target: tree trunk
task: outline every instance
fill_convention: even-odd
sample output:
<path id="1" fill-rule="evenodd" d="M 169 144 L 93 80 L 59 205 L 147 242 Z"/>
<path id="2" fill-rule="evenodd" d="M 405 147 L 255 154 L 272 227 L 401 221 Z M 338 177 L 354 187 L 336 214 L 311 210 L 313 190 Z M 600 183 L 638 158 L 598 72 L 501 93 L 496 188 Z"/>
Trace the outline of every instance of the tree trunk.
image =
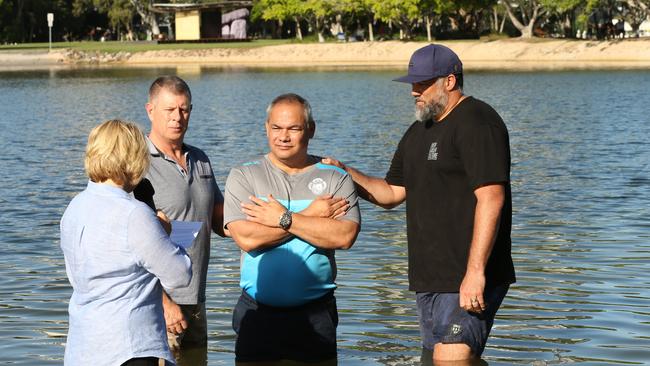
<path id="1" fill-rule="evenodd" d="M 321 24 L 320 19 L 319 17 L 315 16 L 315 29 L 317 33 L 318 37 L 318 42 L 320 43 L 324 43 L 325 41 Z"/>
<path id="2" fill-rule="evenodd" d="M 567 38 L 573 38 L 575 37 L 575 33 L 573 29 L 573 23 L 570 14 L 570 12 L 566 12 L 563 26 L 564 36 Z"/>
<path id="3" fill-rule="evenodd" d="M 298 17 L 296 16 L 294 16 L 294 20 L 296 24 L 295 30 L 296 34 L 296 39 L 301 40 L 303 40 L 302 34 L 300 26 L 300 21 Z"/>
<path id="4" fill-rule="evenodd" d="M 368 22 L 368 27 L 369 39 L 370 41 L 374 41 L 374 36 L 372 20 L 372 16 L 370 16 Z"/>
<path id="5" fill-rule="evenodd" d="M 411 25 L 409 21 L 405 19 L 401 19 L 398 23 L 398 25 L 400 29 L 400 40 L 407 39 L 407 40 L 411 39 Z"/>
<path id="6" fill-rule="evenodd" d="M 430 42 L 432 41 L 431 28 L 432 24 L 432 20 L 430 16 L 426 14 L 425 19 L 426 23 L 427 35 L 428 42 Z"/>
<path id="7" fill-rule="evenodd" d="M 337 14 L 336 16 L 336 20 L 337 34 L 340 33 L 345 33 L 345 32 L 342 25 L 342 16 L 341 14 Z"/>
<path id="8" fill-rule="evenodd" d="M 18 38 L 21 43 L 25 43 L 26 42 L 25 37 L 25 33 L 23 21 L 23 15 L 24 1 L 22 0 L 18 0 L 17 3 L 17 8 L 16 19 L 15 28 L 18 34 L 17 33 Z"/>
<path id="9" fill-rule="evenodd" d="M 507 1 L 504 1 L 503 3 L 508 14 L 509 18 L 514 26 L 521 32 L 521 38 L 534 38 L 533 29 L 538 17 L 543 13 L 539 11 L 541 7 L 539 4 L 533 4 L 534 8 L 532 13 L 529 17 L 521 6 L 519 7 L 521 11 L 522 19 L 528 24 L 523 24 L 513 13 Z"/>
<path id="10" fill-rule="evenodd" d="M 282 19 L 279 19 L 277 22 L 276 34 L 276 38 L 283 38 L 284 34 L 283 33 L 283 23 Z"/>
<path id="11" fill-rule="evenodd" d="M 142 24 L 146 26 L 147 32 L 153 34 L 153 36 L 159 36 L 160 32 L 155 14 L 149 10 L 149 1 L 142 0 L 130 0 L 136 11 L 140 16 L 142 20 Z"/>

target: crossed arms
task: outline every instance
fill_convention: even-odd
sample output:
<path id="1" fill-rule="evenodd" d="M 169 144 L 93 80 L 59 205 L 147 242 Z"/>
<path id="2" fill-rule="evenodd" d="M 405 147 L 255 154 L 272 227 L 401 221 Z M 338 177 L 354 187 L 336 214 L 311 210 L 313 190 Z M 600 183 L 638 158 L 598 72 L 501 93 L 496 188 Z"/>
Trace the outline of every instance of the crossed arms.
<path id="1" fill-rule="evenodd" d="M 250 203 L 241 203 L 242 212 L 246 215 L 246 220 L 236 220 L 228 223 L 228 229 L 232 237 L 239 247 L 246 252 L 273 247 L 287 240 L 292 236 L 298 237 L 316 247 L 324 249 L 349 249 L 355 241 L 360 229 L 360 225 L 353 221 L 342 219 L 349 207 L 349 203 L 342 198 L 330 195 L 322 196 L 315 200 L 305 209 L 292 215 L 292 224 L 286 231 L 279 226 L 279 218 L 287 209 L 271 195 L 267 195 L 267 201 L 254 197 L 249 197 Z"/>

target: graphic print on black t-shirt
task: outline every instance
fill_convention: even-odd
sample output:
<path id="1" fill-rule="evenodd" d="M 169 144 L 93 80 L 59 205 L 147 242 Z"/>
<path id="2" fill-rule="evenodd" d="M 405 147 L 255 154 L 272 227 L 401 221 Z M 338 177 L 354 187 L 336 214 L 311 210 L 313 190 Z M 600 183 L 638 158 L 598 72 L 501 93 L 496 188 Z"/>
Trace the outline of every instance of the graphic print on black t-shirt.
<path id="1" fill-rule="evenodd" d="M 432 142 L 430 147 L 429 149 L 428 160 L 437 160 L 438 156 L 437 146 L 437 142 Z"/>

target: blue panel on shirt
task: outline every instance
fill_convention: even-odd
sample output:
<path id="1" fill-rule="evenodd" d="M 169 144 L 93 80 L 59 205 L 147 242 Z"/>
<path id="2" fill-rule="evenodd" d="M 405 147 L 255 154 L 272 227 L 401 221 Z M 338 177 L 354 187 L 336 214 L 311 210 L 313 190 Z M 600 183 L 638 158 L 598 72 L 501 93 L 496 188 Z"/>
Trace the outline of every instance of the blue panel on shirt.
<path id="1" fill-rule="evenodd" d="M 338 167 L 331 165 L 320 163 L 315 164 L 316 168 L 323 170 L 334 170 L 342 174 L 343 175 L 347 175 L 347 172 L 344 170 Z"/>
<path id="2" fill-rule="evenodd" d="M 242 265 L 240 286 L 251 296 L 261 303 L 268 305 L 285 307 L 300 305 L 323 296 L 336 286 L 333 281 L 332 267 L 326 250 L 317 248 L 298 238 L 294 238 L 272 249 L 254 251 L 245 254 Z M 299 212 L 311 204 L 312 200 L 297 200 L 291 201 L 277 200 L 292 211 Z"/>

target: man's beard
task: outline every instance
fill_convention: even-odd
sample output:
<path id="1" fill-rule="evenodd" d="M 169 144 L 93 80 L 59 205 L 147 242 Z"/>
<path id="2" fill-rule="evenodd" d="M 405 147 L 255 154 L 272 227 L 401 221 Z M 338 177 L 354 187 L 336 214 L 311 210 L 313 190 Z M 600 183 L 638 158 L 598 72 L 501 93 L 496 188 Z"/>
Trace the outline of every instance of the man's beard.
<path id="1" fill-rule="evenodd" d="M 448 95 L 441 91 L 433 100 L 427 103 L 426 103 L 420 108 L 416 103 L 415 108 L 415 116 L 416 120 L 421 122 L 433 119 L 437 116 L 441 115 L 444 111 L 447 105 L 448 101 Z"/>

